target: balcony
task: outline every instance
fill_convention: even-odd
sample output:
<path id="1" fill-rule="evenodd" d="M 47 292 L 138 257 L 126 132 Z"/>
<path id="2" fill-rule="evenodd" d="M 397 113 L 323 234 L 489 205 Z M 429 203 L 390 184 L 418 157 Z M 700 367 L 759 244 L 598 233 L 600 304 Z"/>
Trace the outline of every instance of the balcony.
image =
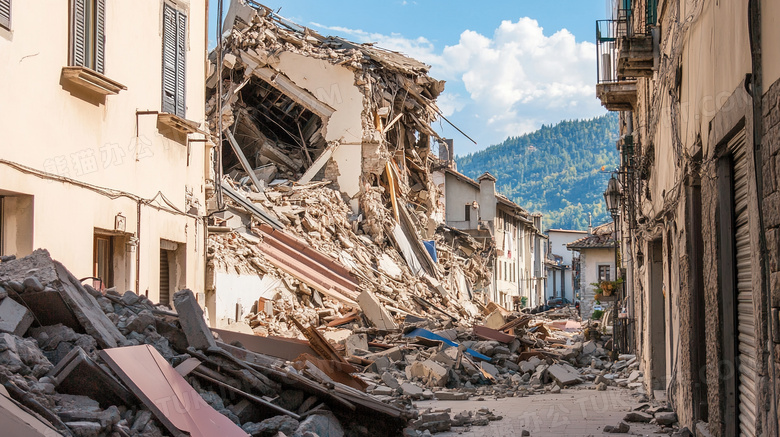
<path id="1" fill-rule="evenodd" d="M 644 16 L 638 15 L 631 10 L 621 10 L 620 16 L 626 23 L 626 33 L 618 39 L 618 56 L 617 73 L 623 77 L 652 77 L 654 71 L 655 57 L 655 44 L 653 35 L 657 17 L 657 0 L 647 0 Z"/>
<path id="2" fill-rule="evenodd" d="M 637 92 L 636 77 L 622 75 L 618 70 L 619 56 L 619 44 L 621 40 L 627 37 L 629 30 L 629 21 L 624 18 L 610 20 L 600 20 L 596 22 L 597 40 L 597 96 L 605 108 L 611 111 L 632 111 L 636 104 Z"/>

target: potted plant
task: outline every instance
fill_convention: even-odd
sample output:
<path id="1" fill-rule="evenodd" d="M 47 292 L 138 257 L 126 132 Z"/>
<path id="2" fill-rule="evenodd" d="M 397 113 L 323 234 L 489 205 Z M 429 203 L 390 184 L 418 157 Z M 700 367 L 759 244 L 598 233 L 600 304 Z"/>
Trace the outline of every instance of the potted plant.
<path id="1" fill-rule="evenodd" d="M 601 295 L 609 297 L 613 294 L 615 290 L 617 290 L 620 285 L 624 282 L 622 278 L 614 281 L 602 281 L 595 283 L 591 283 L 591 285 L 601 290 Z"/>

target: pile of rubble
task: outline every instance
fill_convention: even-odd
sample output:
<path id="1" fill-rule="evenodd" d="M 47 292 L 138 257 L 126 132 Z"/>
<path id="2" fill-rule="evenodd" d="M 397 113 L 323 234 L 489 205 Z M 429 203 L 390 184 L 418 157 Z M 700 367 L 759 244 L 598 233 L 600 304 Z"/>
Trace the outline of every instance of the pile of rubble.
<path id="1" fill-rule="evenodd" d="M 485 326 L 465 324 L 444 316 L 424 318 L 408 315 L 395 332 L 362 327 L 352 319 L 338 326 L 349 334 L 341 341 L 327 341 L 324 333 L 293 318 L 288 321 L 307 341 L 208 329 L 194 294 L 186 289 L 174 295 L 175 311 L 132 293 L 102 293 L 80 283 L 42 249 L 30 256 L 0 263 L 0 351 L 0 382 L 5 389 L 0 397 L 4 414 L 11 412 L 33 429 L 53 428 L 61 435 L 177 435 L 183 430 L 195 435 L 209 435 L 209 425 L 228 435 L 304 435 L 392 435 L 442 431 L 454 426 L 478 426 L 500 418 L 485 410 L 445 417 L 439 412 L 417 412 L 411 401 L 425 398 L 466 399 L 472 396 L 524 396 L 552 391 L 592 379 L 601 384 L 634 384 L 637 378 L 624 373 L 636 367 L 635 360 L 603 361 L 607 353 L 595 341 L 584 342 L 576 321 L 494 310 L 484 317 Z"/>

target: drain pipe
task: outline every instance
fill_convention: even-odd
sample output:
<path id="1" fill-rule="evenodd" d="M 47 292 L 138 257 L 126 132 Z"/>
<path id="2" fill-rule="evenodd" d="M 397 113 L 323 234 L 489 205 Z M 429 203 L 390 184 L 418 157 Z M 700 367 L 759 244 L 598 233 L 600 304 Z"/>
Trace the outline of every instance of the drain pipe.
<path id="1" fill-rule="evenodd" d="M 748 0 L 748 23 L 752 70 L 751 79 L 751 92 L 753 111 L 753 150 L 758 209 L 759 231 L 760 270 L 762 279 L 761 291 L 766 300 L 764 304 L 768 320 L 767 329 L 769 363 L 767 367 L 769 371 L 768 381 L 771 386 L 770 412 L 765 423 L 772 428 L 767 430 L 769 435 L 778 435 L 777 413 L 777 392 L 775 382 L 776 375 L 775 362 L 775 343 L 780 342 L 780 338 L 773 338 L 773 327 L 776 322 L 772 305 L 772 298 L 769 283 L 770 278 L 763 206 L 764 201 L 762 145 L 763 137 L 763 85 L 762 62 L 761 29 L 761 0 Z"/>

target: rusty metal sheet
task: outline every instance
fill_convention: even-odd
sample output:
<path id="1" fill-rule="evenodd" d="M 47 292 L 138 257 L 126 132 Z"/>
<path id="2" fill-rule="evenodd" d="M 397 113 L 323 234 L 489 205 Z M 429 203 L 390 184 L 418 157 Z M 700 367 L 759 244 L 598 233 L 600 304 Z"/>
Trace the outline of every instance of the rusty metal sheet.
<path id="1" fill-rule="evenodd" d="M 317 355 L 317 352 L 311 347 L 307 341 L 289 338 L 269 336 L 271 337 L 265 337 L 212 328 L 212 332 L 219 334 L 221 340 L 226 343 L 231 344 L 238 342 L 249 351 L 291 361 L 302 354 Z"/>
<path id="2" fill-rule="evenodd" d="M 241 428 L 207 404 L 201 397 L 173 367 L 151 346 L 147 345 L 107 349 L 100 352 L 100 356 L 120 377 L 154 414 L 157 419 L 175 436 L 210 437 L 245 437 L 249 436 Z"/>
<path id="3" fill-rule="evenodd" d="M 483 326 L 474 326 L 473 331 L 475 335 L 483 339 L 490 340 L 494 340 L 503 343 L 508 344 L 514 341 L 515 337 L 511 335 L 506 334 L 498 330 L 493 329 Z"/>
<path id="4" fill-rule="evenodd" d="M 276 230 L 264 223 L 253 229 L 259 232 L 263 240 L 258 246 L 270 263 L 320 292 L 333 298 L 353 305 L 357 305 L 355 301 L 358 295 L 357 290 L 359 285 L 346 268 L 335 260 L 312 248 L 306 243 L 286 233 Z"/>

